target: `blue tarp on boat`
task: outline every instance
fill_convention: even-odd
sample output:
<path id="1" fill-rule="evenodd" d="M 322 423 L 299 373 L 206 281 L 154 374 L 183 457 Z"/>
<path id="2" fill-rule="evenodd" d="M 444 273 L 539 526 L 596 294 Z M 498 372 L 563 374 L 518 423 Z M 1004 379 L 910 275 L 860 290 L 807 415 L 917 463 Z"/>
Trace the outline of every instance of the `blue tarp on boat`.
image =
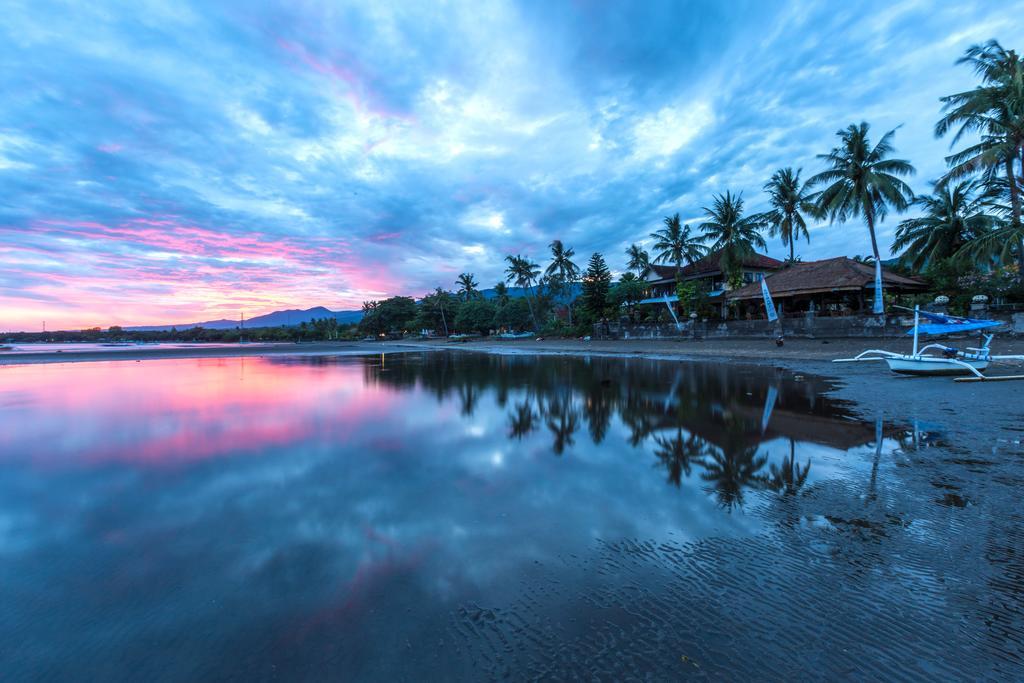
<path id="1" fill-rule="evenodd" d="M 918 324 L 918 333 L 934 335 L 960 333 L 990 328 L 1002 325 L 1000 321 L 963 318 L 934 313 L 919 311 L 920 317 L 933 322 Z M 911 328 L 906 334 L 913 335 L 915 329 Z"/>

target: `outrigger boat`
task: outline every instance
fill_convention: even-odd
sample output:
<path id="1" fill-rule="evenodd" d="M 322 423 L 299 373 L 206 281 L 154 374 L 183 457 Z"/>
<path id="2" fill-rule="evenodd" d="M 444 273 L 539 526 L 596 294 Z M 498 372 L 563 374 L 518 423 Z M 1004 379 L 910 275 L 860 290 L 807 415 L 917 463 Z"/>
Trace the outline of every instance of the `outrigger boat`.
<path id="1" fill-rule="evenodd" d="M 853 358 L 836 359 L 832 362 L 852 362 L 884 360 L 892 371 L 899 374 L 933 376 L 952 375 L 971 375 L 967 377 L 960 377 L 955 381 L 970 381 L 1024 379 L 1024 375 L 986 377 L 983 373 L 992 362 L 1024 361 L 1024 355 L 992 355 L 989 347 L 993 335 L 982 333 L 983 341 L 979 347 L 968 347 L 963 350 L 937 343 L 932 343 L 919 348 L 919 334 L 941 335 L 988 329 L 1002 325 L 1001 321 L 964 318 L 921 311 L 915 306 L 913 328 L 907 332 L 913 335 L 913 349 L 911 354 L 903 354 L 882 350 L 867 350 Z M 922 316 L 930 322 L 921 323 Z"/>

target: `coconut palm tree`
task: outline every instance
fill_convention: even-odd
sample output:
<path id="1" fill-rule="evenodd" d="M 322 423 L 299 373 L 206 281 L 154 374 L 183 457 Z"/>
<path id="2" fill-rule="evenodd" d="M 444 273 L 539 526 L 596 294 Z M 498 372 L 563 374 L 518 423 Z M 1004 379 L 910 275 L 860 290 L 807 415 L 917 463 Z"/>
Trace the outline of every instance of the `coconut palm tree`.
<path id="1" fill-rule="evenodd" d="M 650 271 L 650 261 L 648 252 L 636 244 L 632 244 L 626 251 L 628 259 L 627 267 L 631 270 L 636 271 L 637 277 L 643 279 Z"/>
<path id="2" fill-rule="evenodd" d="M 712 241 L 711 252 L 720 252 L 719 265 L 723 273 L 727 273 L 731 282 L 742 267 L 743 259 L 753 254 L 756 248 L 765 249 L 767 244 L 760 234 L 761 218 L 756 215 L 744 217 L 742 195 L 733 195 L 727 190 L 724 195 L 715 196 L 712 208 L 703 208 L 708 219 L 700 226 L 703 233 L 703 239 Z"/>
<path id="3" fill-rule="evenodd" d="M 575 253 L 573 249 L 565 247 L 561 241 L 556 239 L 549 245 L 552 255 L 552 260 L 545 272 L 548 279 L 558 284 L 560 288 L 564 286 L 568 291 L 570 298 L 572 294 L 573 286 L 580 278 L 580 268 L 571 260 Z M 568 306 L 569 324 L 572 325 L 572 302 L 570 301 Z"/>
<path id="4" fill-rule="evenodd" d="M 513 414 L 509 413 L 509 433 L 510 437 L 520 440 L 536 429 L 537 415 L 528 399 L 516 404 Z"/>
<path id="5" fill-rule="evenodd" d="M 789 167 L 777 170 L 763 188 L 767 192 L 772 209 L 759 216 L 768 227 L 769 237 L 780 237 L 783 246 L 789 246 L 790 254 L 789 262 L 795 262 L 794 242 L 802 236 L 809 242 L 809 235 L 805 215 L 814 218 L 819 215 L 813 200 L 814 196 L 806 183 L 801 184 L 800 179 L 801 169 L 794 170 Z"/>
<path id="6" fill-rule="evenodd" d="M 853 124 L 837 132 L 840 142 L 830 153 L 817 156 L 827 162 L 829 168 L 807 180 L 810 187 L 826 185 L 818 194 L 816 204 L 822 215 L 827 215 L 832 223 L 837 221 L 843 223 L 851 218 L 863 216 L 869 232 L 875 261 L 881 261 L 876 236 L 876 223 L 883 219 L 890 208 L 898 213 L 907 209 L 914 196 L 912 190 L 900 177 L 912 175 L 916 169 L 906 160 L 889 158 L 894 150 L 892 141 L 896 130 L 890 130 L 872 147 L 869 137 L 870 124 L 863 122 L 858 125 Z"/>
<path id="7" fill-rule="evenodd" d="M 683 476 L 690 477 L 692 465 L 699 462 L 701 457 L 708 451 L 707 443 L 695 435 L 691 434 L 684 436 L 682 428 L 677 426 L 677 433 L 671 438 L 660 436 L 655 437 L 656 448 L 654 453 L 658 460 L 658 464 L 668 470 L 667 481 L 680 488 Z"/>
<path id="8" fill-rule="evenodd" d="M 540 266 L 525 257 L 508 255 L 504 258 L 508 264 L 506 271 L 506 280 L 526 290 L 526 298 L 535 330 L 540 329 L 531 299 L 531 290 L 540 274 Z"/>
<path id="9" fill-rule="evenodd" d="M 1024 71 L 1024 63 L 1015 51 L 1005 49 L 995 40 L 970 47 L 956 64 L 970 64 L 983 83 L 974 89 L 941 98 L 945 114 L 935 126 L 937 138 L 957 128 L 950 145 L 954 145 L 966 134 L 979 133 L 980 141 L 946 158 L 951 167 L 943 181 L 947 181 L 981 173 L 987 184 L 991 183 L 1002 173 L 1006 182 L 1010 207 L 1010 224 L 1003 229 L 988 236 L 980 247 L 1003 260 L 1009 260 L 1015 246 L 1018 264 L 1024 273 L 1024 229 L 1022 225 L 1022 194 L 1024 190 Z M 1019 161 L 1021 168 L 1019 172 L 1015 168 Z"/>
<path id="10" fill-rule="evenodd" d="M 977 181 L 961 181 L 954 184 L 939 184 L 932 195 L 922 195 L 914 198 L 913 204 L 924 210 L 921 216 L 902 221 L 896 231 L 896 237 L 891 249 L 892 253 L 902 251 L 901 260 L 915 270 L 923 270 L 928 264 L 954 257 L 962 247 L 972 240 L 987 235 L 998 222 L 997 217 L 985 212 L 986 198 L 978 193 L 984 187 Z"/>
<path id="11" fill-rule="evenodd" d="M 782 465 L 770 464 L 769 468 L 770 474 L 766 481 L 766 486 L 772 490 L 787 495 L 796 495 L 806 482 L 811 464 L 810 457 L 802 467 L 795 458 L 795 445 L 794 440 L 790 438 L 790 454 L 782 460 Z"/>
<path id="12" fill-rule="evenodd" d="M 546 414 L 546 425 L 554 437 L 552 449 L 556 455 L 562 455 L 566 447 L 574 446 L 574 435 L 578 428 L 579 416 L 571 401 L 571 397 L 567 396 L 557 400 L 553 399 L 548 402 Z"/>
<path id="13" fill-rule="evenodd" d="M 458 287 L 457 294 L 461 300 L 466 301 L 480 296 L 478 285 L 473 274 L 469 273 L 461 273 L 457 278 L 456 283 Z"/>
<path id="14" fill-rule="evenodd" d="M 676 279 L 679 279 L 683 261 L 691 263 L 702 257 L 707 250 L 696 236 L 691 237 L 689 225 L 682 225 L 678 212 L 671 217 L 664 217 L 663 222 L 665 227 L 649 235 L 656 241 L 652 248 L 658 251 L 653 263 L 673 263 L 676 267 Z"/>

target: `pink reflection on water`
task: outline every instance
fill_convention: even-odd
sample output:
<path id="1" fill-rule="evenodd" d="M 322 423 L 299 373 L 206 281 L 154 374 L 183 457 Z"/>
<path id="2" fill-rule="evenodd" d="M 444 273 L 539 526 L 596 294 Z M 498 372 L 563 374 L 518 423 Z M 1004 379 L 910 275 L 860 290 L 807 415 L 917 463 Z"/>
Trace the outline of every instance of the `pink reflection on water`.
<path id="1" fill-rule="evenodd" d="M 259 358 L 183 359 L 136 362 L 130 361 L 10 366 L 0 368 L 0 460 L 26 460 L 45 467 L 75 467 L 117 462 L 156 466 L 192 462 L 239 453 L 265 452 L 267 448 L 300 442 L 313 437 L 347 443 L 355 437 L 372 439 L 404 397 L 382 384 L 365 385 L 363 360 L 328 364 L 285 363 Z"/>

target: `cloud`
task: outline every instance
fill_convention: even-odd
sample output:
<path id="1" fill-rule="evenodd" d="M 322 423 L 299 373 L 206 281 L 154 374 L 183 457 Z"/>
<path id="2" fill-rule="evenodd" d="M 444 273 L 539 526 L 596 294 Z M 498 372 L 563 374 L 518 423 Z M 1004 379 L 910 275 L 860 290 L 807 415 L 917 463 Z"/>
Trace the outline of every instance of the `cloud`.
<path id="1" fill-rule="evenodd" d="M 973 74 L 952 64 L 968 44 L 992 37 L 1020 50 L 1024 33 L 1024 6 L 871 2 L 854 10 L 828 3 L 640 3 L 611 10 L 601 5 L 495 1 L 444 5 L 385 2 L 357 5 L 270 3 L 254 6 L 153 0 L 131 7 L 111 2 L 68 5 L 43 1 L 11 6 L 0 29 L 0 55 L 9 85 L 0 95 L 0 284 L 0 329 L 35 327 L 44 315 L 56 326 L 229 317 L 297 306 L 357 307 L 363 298 L 393 294 L 421 295 L 466 270 L 485 283 L 500 279 L 504 253 L 524 253 L 541 262 L 551 239 L 560 238 L 582 255 L 601 250 L 619 268 L 625 246 L 644 237 L 670 212 L 698 219 L 716 191 L 743 191 L 749 210 L 764 208 L 760 187 L 778 166 L 793 166 L 812 174 L 841 126 L 867 119 L 876 135 L 899 125 L 897 151 L 917 165 L 916 191 L 942 172 L 949 142 L 931 136 L 941 95 L 972 87 Z M 854 224 L 816 227 L 798 251 L 805 259 L 868 251 L 866 230 Z M 878 227 L 883 244 L 890 241 L 898 216 Z"/>

